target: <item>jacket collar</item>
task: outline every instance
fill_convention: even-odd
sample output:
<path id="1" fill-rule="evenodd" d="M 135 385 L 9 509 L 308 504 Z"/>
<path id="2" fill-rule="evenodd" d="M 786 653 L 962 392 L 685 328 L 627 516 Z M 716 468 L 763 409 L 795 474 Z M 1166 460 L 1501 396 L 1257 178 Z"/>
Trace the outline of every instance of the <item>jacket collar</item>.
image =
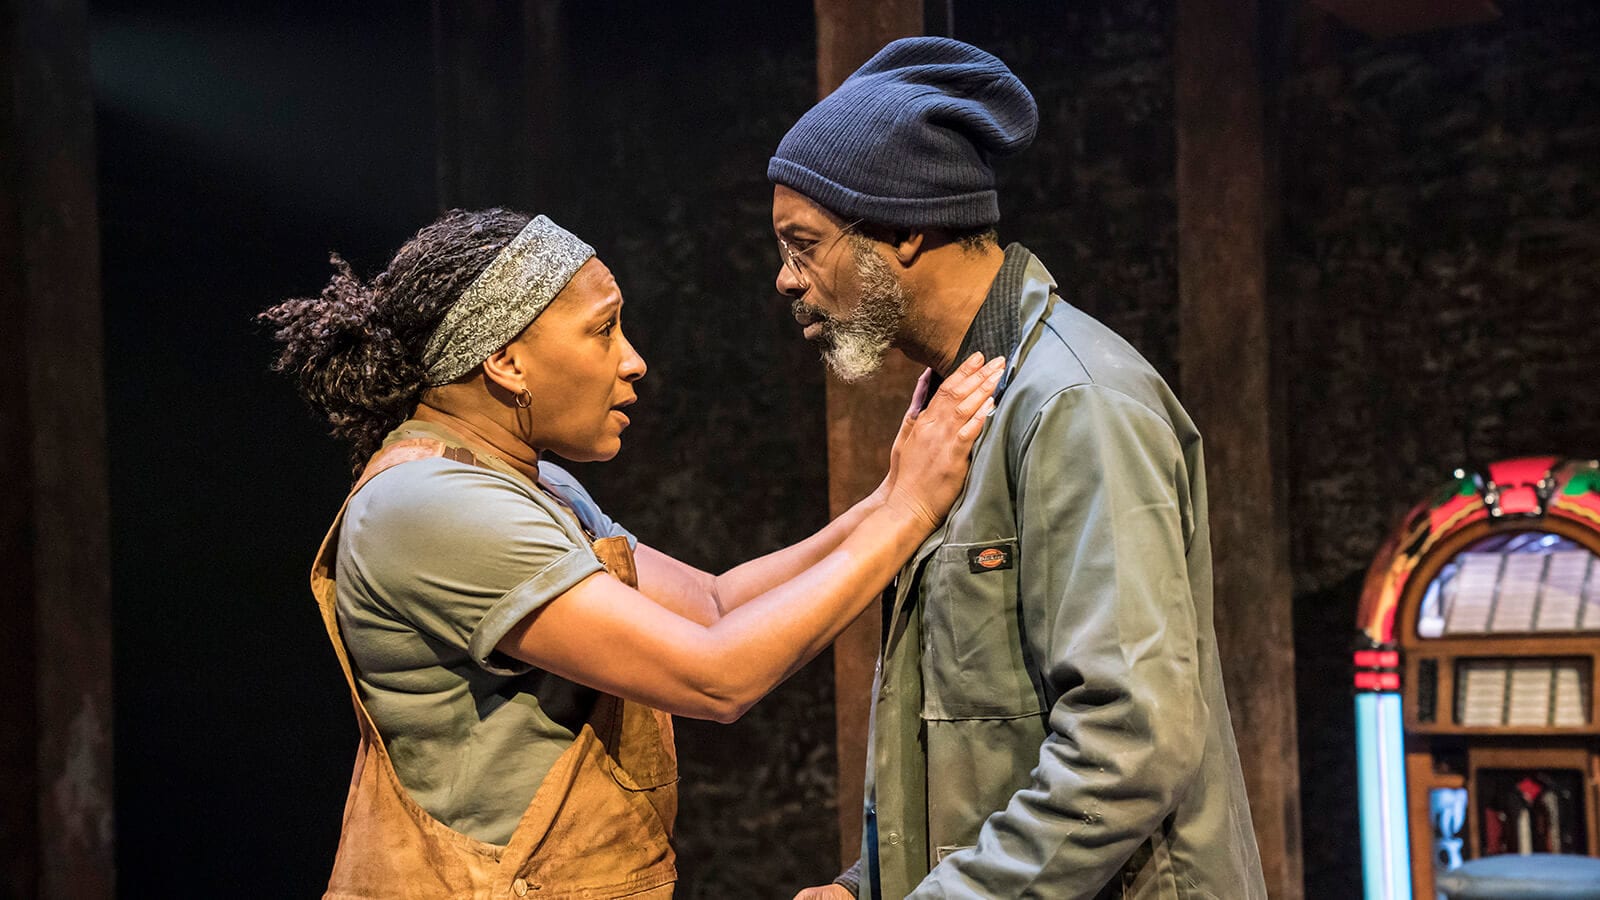
<path id="1" fill-rule="evenodd" d="M 1000 402 L 1026 349 L 1032 343 L 1029 339 L 1047 311 L 1057 283 L 1039 259 L 1020 243 L 1012 243 L 1006 248 L 1005 259 L 956 356 L 958 362 L 976 352 L 982 352 L 986 359 L 1003 354 L 1007 359 L 1006 370 L 995 393 L 996 403 Z"/>

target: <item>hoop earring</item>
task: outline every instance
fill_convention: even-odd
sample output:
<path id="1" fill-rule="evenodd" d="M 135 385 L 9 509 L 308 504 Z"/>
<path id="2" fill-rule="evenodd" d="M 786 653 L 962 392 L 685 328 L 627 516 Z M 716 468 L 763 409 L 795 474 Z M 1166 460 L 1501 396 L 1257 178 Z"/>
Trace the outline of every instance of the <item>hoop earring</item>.
<path id="1" fill-rule="evenodd" d="M 530 407 L 533 399 L 530 391 L 524 387 L 514 398 L 515 405 L 519 408 L 526 409 Z"/>

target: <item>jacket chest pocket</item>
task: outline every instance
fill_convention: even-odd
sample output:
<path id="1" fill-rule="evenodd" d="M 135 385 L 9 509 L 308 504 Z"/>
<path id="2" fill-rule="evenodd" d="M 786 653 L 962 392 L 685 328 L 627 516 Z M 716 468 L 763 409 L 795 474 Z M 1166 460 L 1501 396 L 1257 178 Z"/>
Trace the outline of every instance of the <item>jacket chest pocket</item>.
<path id="1" fill-rule="evenodd" d="M 935 550 L 924 568 L 921 581 L 923 650 L 921 660 L 924 690 L 922 718 L 932 720 L 1011 718 L 1040 715 L 1043 707 L 1024 642 L 1018 598 L 1018 548 L 1015 539 L 977 543 L 944 545 Z"/>

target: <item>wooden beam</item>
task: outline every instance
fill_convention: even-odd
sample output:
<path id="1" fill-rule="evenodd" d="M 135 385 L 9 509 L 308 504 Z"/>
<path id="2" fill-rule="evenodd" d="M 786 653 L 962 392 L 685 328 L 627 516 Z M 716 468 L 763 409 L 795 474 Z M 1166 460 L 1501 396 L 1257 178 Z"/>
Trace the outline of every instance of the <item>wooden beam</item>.
<path id="1" fill-rule="evenodd" d="M 829 375 L 826 386 L 830 510 L 835 517 L 875 488 L 887 469 L 888 451 L 921 368 L 897 352 L 891 352 L 880 375 L 861 384 L 848 385 Z M 874 669 L 880 646 L 881 610 L 876 602 L 849 627 L 832 646 L 834 655 L 840 851 L 842 865 L 852 864 L 860 854 L 867 729 Z M 902 37 L 920 35 L 923 29 L 923 0 L 895 0 L 866 4 L 842 0 L 816 0 L 818 97 L 825 97 L 886 43 Z"/>
<path id="2" fill-rule="evenodd" d="M 1261 74 L 1255 0 L 1178 0 L 1175 67 L 1181 395 L 1204 435 L 1213 551 L 1217 639 L 1269 894 L 1278 900 L 1296 900 L 1303 896 L 1290 578 L 1284 476 L 1275 447 L 1274 429 L 1283 427 L 1276 415 L 1265 251 L 1268 201 Z"/>
<path id="3" fill-rule="evenodd" d="M 1352 27 L 1379 39 L 1424 31 L 1492 21 L 1501 14 L 1492 0 L 1312 0 L 1315 4 L 1337 17 Z"/>
<path id="4" fill-rule="evenodd" d="M 555 163 L 565 150 L 562 26 L 563 0 L 527 0 L 513 4 L 484 0 L 435 0 L 433 7 L 435 93 L 437 108 L 437 188 L 441 209 L 507 206 L 535 214 L 556 209 L 569 187 Z"/>
<path id="5" fill-rule="evenodd" d="M 7 597 L 0 610 L 6 702 L 0 705 L 0 810 L 0 891 L 11 897 L 106 898 L 114 895 L 110 567 L 95 153 L 86 2 L 77 0 L 43 3 L 7 0 L 0 27 L 0 228 L 0 469 L 7 481 L 0 495 L 0 565 Z"/>

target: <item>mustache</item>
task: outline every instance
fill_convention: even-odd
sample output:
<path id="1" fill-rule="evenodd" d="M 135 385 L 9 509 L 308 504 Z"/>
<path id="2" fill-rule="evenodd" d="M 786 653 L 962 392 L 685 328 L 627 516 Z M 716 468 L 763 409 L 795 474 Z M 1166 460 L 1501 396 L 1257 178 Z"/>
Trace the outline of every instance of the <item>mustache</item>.
<path id="1" fill-rule="evenodd" d="M 829 321 L 830 317 L 821 308 L 806 302 L 802 299 L 797 298 L 792 301 L 791 311 L 795 319 L 802 322 L 815 321 Z"/>

